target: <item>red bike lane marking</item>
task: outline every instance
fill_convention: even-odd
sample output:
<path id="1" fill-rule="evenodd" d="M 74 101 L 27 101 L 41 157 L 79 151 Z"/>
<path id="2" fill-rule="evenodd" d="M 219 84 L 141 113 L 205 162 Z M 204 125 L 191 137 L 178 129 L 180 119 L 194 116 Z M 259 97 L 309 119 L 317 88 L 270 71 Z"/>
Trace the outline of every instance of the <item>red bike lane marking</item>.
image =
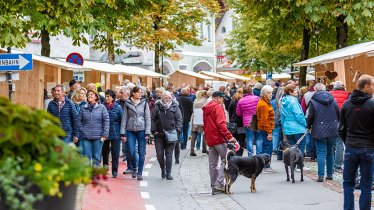
<path id="1" fill-rule="evenodd" d="M 123 163 L 120 158 L 119 169 L 119 174 L 117 178 L 112 178 L 110 169 L 108 175 L 108 180 L 103 183 L 109 188 L 109 193 L 105 188 L 95 187 L 95 189 L 92 185 L 86 186 L 84 191 L 82 201 L 82 210 L 121 210 L 125 209 L 134 210 L 145 210 L 145 200 L 141 196 L 141 191 L 149 191 L 146 189 L 141 189 L 139 181 L 131 177 L 131 174 L 121 174 L 126 168 L 127 170 L 127 165 Z M 154 145 L 147 145 L 147 151 L 145 163 L 146 164 L 150 162 L 150 158 L 155 156 L 155 150 Z M 147 180 L 147 177 L 142 177 L 146 180 Z"/>

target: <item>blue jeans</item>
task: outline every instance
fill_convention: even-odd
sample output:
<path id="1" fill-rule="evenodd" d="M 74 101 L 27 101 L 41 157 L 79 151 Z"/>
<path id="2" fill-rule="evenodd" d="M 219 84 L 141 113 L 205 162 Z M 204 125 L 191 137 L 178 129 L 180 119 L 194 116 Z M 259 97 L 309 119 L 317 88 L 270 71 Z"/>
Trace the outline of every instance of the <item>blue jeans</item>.
<path id="1" fill-rule="evenodd" d="M 314 160 L 315 158 L 316 160 L 316 148 L 315 141 L 312 137 L 310 133 L 307 133 L 306 138 L 306 156 L 307 156 Z"/>
<path id="2" fill-rule="evenodd" d="M 263 144 L 263 140 L 261 136 L 261 132 L 259 131 L 254 131 L 248 128 L 245 128 L 246 134 L 247 147 L 248 153 L 249 156 L 254 154 L 253 147 L 254 140 L 256 140 L 256 154 L 260 154 L 263 153 L 262 144 Z"/>
<path id="3" fill-rule="evenodd" d="M 76 144 L 76 146 L 79 152 L 82 156 L 84 156 L 83 143 L 83 142 L 80 138 Z"/>
<path id="4" fill-rule="evenodd" d="M 182 142 L 181 149 L 186 149 L 188 139 L 189 127 L 190 123 L 188 122 L 183 122 L 182 132 L 180 138 Z"/>
<path id="5" fill-rule="evenodd" d="M 108 166 L 109 164 L 109 155 L 111 152 L 112 156 L 112 175 L 117 175 L 118 173 L 119 156 L 120 152 L 120 148 L 121 140 L 119 139 L 113 139 L 109 140 L 109 139 L 105 141 L 104 142 L 102 149 L 103 164 L 104 166 Z"/>
<path id="6" fill-rule="evenodd" d="M 273 139 L 272 141 L 273 145 L 273 151 L 277 151 L 278 150 L 280 135 L 280 129 L 279 127 L 275 127 L 272 133 Z"/>
<path id="7" fill-rule="evenodd" d="M 331 176 L 333 175 L 334 155 L 334 149 L 336 142 L 336 137 L 329 137 L 331 138 L 315 139 L 315 142 L 317 151 L 318 171 L 318 176 L 324 176 L 325 166 L 326 164 L 326 170 L 327 176 Z"/>
<path id="8" fill-rule="evenodd" d="M 360 184 L 361 193 L 360 195 L 359 204 L 360 210 L 371 210 L 371 202 L 372 196 L 371 191 L 373 179 L 374 161 L 374 149 L 356 147 L 356 148 L 351 147 L 347 147 L 346 149 L 344 161 L 343 179 L 344 199 L 344 210 L 354 210 L 354 190 L 356 174 L 359 166 L 361 175 Z"/>
<path id="9" fill-rule="evenodd" d="M 266 131 L 259 131 L 261 132 L 262 142 L 262 149 L 263 153 L 270 155 L 270 161 L 272 156 L 273 145 L 272 141 L 267 140 L 267 137 L 268 135 Z M 264 168 L 269 168 L 270 166 L 270 162 L 269 164 L 264 166 Z M 258 154 L 257 152 L 256 154 Z"/>
<path id="10" fill-rule="evenodd" d="M 196 141 L 196 146 L 197 150 L 200 150 L 202 135 L 203 134 L 198 132 L 197 134 Z"/>
<path id="11" fill-rule="evenodd" d="M 71 135 L 67 135 L 66 137 L 61 138 L 65 143 L 69 143 L 73 142 L 72 136 Z"/>
<path id="12" fill-rule="evenodd" d="M 338 137 L 336 146 L 335 161 L 334 168 L 337 169 L 342 169 L 343 158 L 344 148 L 342 139 L 339 137 Z"/>
<path id="13" fill-rule="evenodd" d="M 128 147 L 128 144 L 126 143 L 123 144 L 124 152 L 127 162 L 127 169 L 132 170 L 133 170 L 133 167 L 130 160 L 130 151 Z M 137 166 L 138 166 L 139 160 L 138 148 L 138 144 L 136 142 L 135 149 L 135 158 L 136 166 Z M 138 168 L 136 167 L 134 167 L 136 168 Z"/>
<path id="14" fill-rule="evenodd" d="M 95 167 L 100 167 L 101 163 L 101 159 L 102 149 L 103 142 L 100 140 L 89 140 L 83 139 L 83 147 L 84 153 L 88 158 L 90 161 L 90 163 L 92 159 L 92 165 Z"/>
<path id="15" fill-rule="evenodd" d="M 129 159 L 133 169 L 137 168 L 136 160 L 136 156 L 137 152 L 139 156 L 138 170 L 138 174 L 141 175 L 143 170 L 144 165 L 146 148 L 145 131 L 143 130 L 141 131 L 135 131 L 137 132 L 131 131 L 127 131 L 127 139 L 126 143 L 129 150 L 129 154 L 130 154 Z M 136 145 L 137 143 L 137 147 L 138 151 L 136 151 Z"/>
<path id="16" fill-rule="evenodd" d="M 288 140 L 291 145 L 295 145 L 299 139 L 303 136 L 302 132 L 301 134 L 287 135 L 286 135 Z M 306 141 L 304 136 L 304 139 L 299 143 L 298 147 L 301 151 L 304 158 L 305 156 L 305 143 Z"/>

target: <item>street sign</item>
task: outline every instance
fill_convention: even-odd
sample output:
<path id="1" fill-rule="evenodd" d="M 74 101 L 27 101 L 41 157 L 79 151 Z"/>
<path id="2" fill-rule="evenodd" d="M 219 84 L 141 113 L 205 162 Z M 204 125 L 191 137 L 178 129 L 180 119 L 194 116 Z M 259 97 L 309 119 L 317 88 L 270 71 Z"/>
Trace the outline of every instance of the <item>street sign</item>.
<path id="1" fill-rule="evenodd" d="M 266 80 L 271 79 L 272 79 L 272 71 L 267 71 L 266 76 Z"/>
<path id="2" fill-rule="evenodd" d="M 70 54 L 69 54 L 66 59 L 66 62 L 72 63 L 80 65 L 83 65 L 84 61 L 83 56 L 80 54 L 75 52 Z"/>
<path id="3" fill-rule="evenodd" d="M 0 54 L 0 71 L 13 71 L 28 70 L 32 70 L 32 54 Z"/>

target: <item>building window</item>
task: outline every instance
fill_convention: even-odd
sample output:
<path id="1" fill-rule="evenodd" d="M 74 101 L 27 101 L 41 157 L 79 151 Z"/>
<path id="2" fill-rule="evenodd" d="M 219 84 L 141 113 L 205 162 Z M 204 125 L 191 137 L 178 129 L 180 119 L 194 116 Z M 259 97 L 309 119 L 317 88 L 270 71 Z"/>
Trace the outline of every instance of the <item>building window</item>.
<path id="1" fill-rule="evenodd" d="M 211 42 L 211 25 L 210 23 L 207 27 L 208 31 L 208 42 Z"/>
<path id="2" fill-rule="evenodd" d="M 221 33 L 226 33 L 226 29 L 227 28 L 223 27 L 222 26 Z"/>
<path id="3" fill-rule="evenodd" d="M 188 66 L 189 65 L 183 64 L 179 64 L 179 70 L 187 70 Z"/>

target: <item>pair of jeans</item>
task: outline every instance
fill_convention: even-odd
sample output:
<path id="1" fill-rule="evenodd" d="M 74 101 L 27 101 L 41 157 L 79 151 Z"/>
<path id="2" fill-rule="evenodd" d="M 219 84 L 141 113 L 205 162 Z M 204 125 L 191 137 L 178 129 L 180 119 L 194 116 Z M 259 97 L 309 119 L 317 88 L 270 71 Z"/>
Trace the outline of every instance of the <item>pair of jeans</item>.
<path id="1" fill-rule="evenodd" d="M 73 142 L 72 136 L 71 135 L 67 135 L 66 137 L 61 138 L 64 142 L 68 144 L 72 142 Z"/>
<path id="2" fill-rule="evenodd" d="M 284 140 L 284 136 L 282 127 L 280 125 L 279 127 L 279 143 L 277 149 L 277 160 L 282 160 L 283 158 L 283 153 L 280 149 L 279 151 L 279 144 Z"/>
<path id="3" fill-rule="evenodd" d="M 287 135 L 286 135 L 288 140 L 291 145 L 295 145 L 300 138 L 304 135 L 302 132 L 301 134 Z M 301 151 L 304 158 L 305 156 L 305 141 L 306 143 L 305 136 L 300 142 L 298 146 L 298 147 Z"/>
<path id="4" fill-rule="evenodd" d="M 279 127 L 275 127 L 272 133 L 273 139 L 272 141 L 273 145 L 273 151 L 277 151 L 278 150 L 280 135 L 280 129 Z"/>
<path id="5" fill-rule="evenodd" d="M 201 142 L 202 137 L 203 139 L 203 134 L 198 132 L 197 134 L 196 141 L 196 149 L 199 150 L 200 150 Z M 191 134 L 192 136 L 192 131 Z M 192 147 L 192 144 L 191 145 Z"/>
<path id="6" fill-rule="evenodd" d="M 227 151 L 227 144 L 225 143 L 223 144 L 215 145 L 211 147 L 209 147 L 209 159 L 208 157 L 209 163 L 209 169 L 211 185 L 212 189 L 217 188 L 223 188 L 224 186 L 224 169 L 226 161 L 225 159 Z M 221 163 L 218 167 L 219 159 L 221 160 Z"/>
<path id="7" fill-rule="evenodd" d="M 181 141 L 182 141 L 181 149 L 186 149 L 188 139 L 189 127 L 190 123 L 188 122 L 183 122 Z"/>
<path id="8" fill-rule="evenodd" d="M 336 137 L 329 137 L 331 138 L 315 139 L 316 148 L 317 152 L 318 173 L 318 176 L 324 176 L 325 174 L 325 164 L 326 166 L 326 170 L 327 176 L 332 176 L 333 174 L 334 156 L 334 149 L 336 142 Z"/>
<path id="9" fill-rule="evenodd" d="M 246 134 L 246 138 L 248 154 L 250 156 L 254 154 L 253 148 L 253 144 L 255 140 L 256 142 L 256 154 L 260 154 L 263 153 L 262 144 L 263 144 L 263 140 L 260 131 L 254 131 L 248 128 L 245 128 Z"/>
<path id="10" fill-rule="evenodd" d="M 100 167 L 101 163 L 101 159 L 102 147 L 103 143 L 100 139 L 96 140 L 91 140 L 83 139 L 83 147 L 84 153 L 88 158 L 94 167 Z"/>
<path id="11" fill-rule="evenodd" d="M 128 147 L 130 156 L 130 162 L 134 171 L 137 167 L 136 160 L 136 154 L 140 155 L 139 156 L 138 169 L 138 175 L 142 175 L 145 159 L 146 145 L 147 143 L 145 137 L 145 132 L 146 131 L 143 130 L 139 131 L 127 131 L 127 139 L 126 143 Z M 136 145 L 137 143 L 137 147 L 138 151 L 136 151 Z"/>
<path id="12" fill-rule="evenodd" d="M 176 143 L 167 143 L 165 137 L 163 136 L 159 136 L 161 137 L 155 137 L 155 147 L 157 159 L 158 161 L 162 172 L 166 172 L 166 174 L 171 174 L 172 162 L 172 156 L 175 146 Z"/>
<path id="13" fill-rule="evenodd" d="M 361 176 L 360 181 L 360 186 L 361 192 L 359 202 L 359 206 L 361 210 L 370 210 L 372 197 L 371 191 L 373 179 L 374 161 L 374 149 L 369 148 L 355 147 L 346 147 L 344 159 L 343 181 L 344 197 L 344 210 L 354 210 L 354 193 L 355 180 L 358 168 L 360 166 L 360 172 Z"/>
<path id="14" fill-rule="evenodd" d="M 123 148 L 126 160 L 127 160 L 127 168 L 128 170 L 132 170 L 134 169 L 131 163 L 130 158 L 130 151 L 128 147 L 127 143 L 122 144 L 124 145 Z M 136 142 L 135 149 L 135 159 L 136 167 L 134 168 L 137 168 L 139 162 L 138 145 Z"/>
<path id="15" fill-rule="evenodd" d="M 334 168 L 337 169 L 342 169 L 343 160 L 344 148 L 342 139 L 339 137 L 338 136 L 337 141 L 335 152 L 335 159 Z"/>
<path id="16" fill-rule="evenodd" d="M 79 152 L 83 157 L 84 155 L 83 146 L 83 142 L 80 138 L 77 143 L 75 143 L 76 146 Z"/>
<path id="17" fill-rule="evenodd" d="M 109 153 L 113 154 L 112 155 L 112 175 L 114 175 L 118 174 L 118 168 L 119 160 L 120 148 L 121 140 L 119 139 L 110 139 L 112 140 L 108 140 L 104 141 L 103 147 L 102 149 L 103 163 L 104 167 L 105 165 L 109 165 Z"/>
<path id="18" fill-rule="evenodd" d="M 271 160 L 273 148 L 273 144 L 271 139 L 270 142 L 267 138 L 268 135 L 266 131 L 259 131 L 261 132 L 262 142 L 262 147 L 263 153 L 270 155 L 270 160 Z M 264 166 L 264 168 L 269 168 L 271 161 L 270 163 Z"/>
<path id="19" fill-rule="evenodd" d="M 306 156 L 310 157 L 313 160 L 317 159 L 316 158 L 316 146 L 315 141 L 312 137 L 310 133 L 307 133 L 306 138 L 306 143 L 307 141 L 306 148 Z"/>
<path id="20" fill-rule="evenodd" d="M 191 144 L 190 153 L 194 153 L 195 143 L 199 136 L 201 137 L 202 134 L 196 131 L 192 131 L 191 134 L 192 135 L 191 140 Z M 203 143 L 202 149 L 203 151 L 207 151 L 207 146 L 204 140 Z"/>

